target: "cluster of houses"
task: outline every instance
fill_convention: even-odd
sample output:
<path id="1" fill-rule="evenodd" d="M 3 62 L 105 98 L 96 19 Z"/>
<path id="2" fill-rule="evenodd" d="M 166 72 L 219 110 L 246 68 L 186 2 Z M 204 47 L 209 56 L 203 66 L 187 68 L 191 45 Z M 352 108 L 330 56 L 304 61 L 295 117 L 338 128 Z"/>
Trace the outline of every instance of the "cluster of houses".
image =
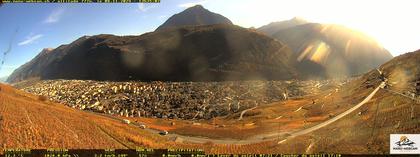
<path id="1" fill-rule="evenodd" d="M 217 116 L 222 116 L 237 112 L 260 105 L 284 100 L 290 98 L 302 96 L 308 94 L 309 90 L 305 88 L 313 88 L 320 83 L 315 82 L 295 81 L 237 81 L 215 82 L 115 82 L 82 80 L 46 80 L 24 88 L 25 91 L 38 95 L 42 95 L 47 97 L 52 101 L 59 102 L 75 108 L 129 117 L 147 117 L 160 118 L 183 119 L 210 119 Z"/>

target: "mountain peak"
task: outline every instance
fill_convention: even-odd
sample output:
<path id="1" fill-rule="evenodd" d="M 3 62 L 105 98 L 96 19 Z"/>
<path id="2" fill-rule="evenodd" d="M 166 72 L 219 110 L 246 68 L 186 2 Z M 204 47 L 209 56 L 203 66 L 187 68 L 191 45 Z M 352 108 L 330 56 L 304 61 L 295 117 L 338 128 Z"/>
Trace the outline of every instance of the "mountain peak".
<path id="1" fill-rule="evenodd" d="M 186 9 L 206 9 L 201 5 L 200 4 L 193 6 Z"/>
<path id="2" fill-rule="evenodd" d="M 43 51 L 50 51 L 54 50 L 54 48 L 44 48 Z"/>
<path id="3" fill-rule="evenodd" d="M 301 23 L 307 23 L 309 22 L 305 19 L 301 17 L 295 16 L 297 17 L 293 17 L 290 21 L 293 21 Z"/>
<path id="4" fill-rule="evenodd" d="M 184 12 L 192 14 L 207 13 L 213 13 L 211 12 L 205 8 L 201 5 L 196 5 L 185 9 L 183 12 Z"/>
<path id="5" fill-rule="evenodd" d="M 232 22 L 227 18 L 219 14 L 215 13 L 212 12 L 206 9 L 201 5 L 197 5 L 190 7 L 179 13 L 172 16 L 160 26 L 155 30 L 160 30 L 170 28 L 186 26 L 197 25 L 204 25 L 223 24 L 227 24 L 232 25 Z"/>
<path id="6" fill-rule="evenodd" d="M 40 54 L 47 54 L 53 51 L 55 49 L 53 48 L 45 48 L 41 50 Z"/>

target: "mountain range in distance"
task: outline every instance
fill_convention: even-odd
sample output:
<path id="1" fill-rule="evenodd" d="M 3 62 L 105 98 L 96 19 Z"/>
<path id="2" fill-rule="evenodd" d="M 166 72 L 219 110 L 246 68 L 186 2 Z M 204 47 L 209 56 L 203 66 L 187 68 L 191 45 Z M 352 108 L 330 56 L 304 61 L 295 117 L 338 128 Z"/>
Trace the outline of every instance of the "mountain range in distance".
<path id="1" fill-rule="evenodd" d="M 360 33 L 341 26 L 310 23 L 300 18 L 296 18 L 286 21 L 272 23 L 257 29 L 249 29 L 234 25 L 229 19 L 221 15 L 210 11 L 201 6 L 197 5 L 172 16 L 154 31 L 138 36 L 122 36 L 106 35 L 84 36 L 67 45 L 62 45 L 54 49 L 45 49 L 36 57 L 13 72 L 7 81 L 13 83 L 32 78 L 49 79 L 83 79 L 121 81 L 126 80 L 135 80 L 152 81 L 156 80 L 169 81 L 213 81 L 236 80 L 250 80 L 254 79 L 271 80 L 329 78 L 342 77 L 361 74 L 375 68 L 392 58 L 389 52 L 384 49 L 372 39 Z"/>
<path id="2" fill-rule="evenodd" d="M 56 49 L 46 49 L 31 61 L 17 70 L 10 76 L 8 81 L 15 82 L 38 76 L 42 79 L 78 79 L 101 80 L 127 80 L 131 79 L 140 80 L 195 81 L 253 79 L 265 78 L 272 79 L 290 79 L 296 75 L 291 63 L 291 50 L 285 45 L 271 38 L 234 25 L 206 25 L 202 26 L 186 26 L 149 33 L 139 36 L 127 36 L 101 35 L 80 38 L 69 45 L 63 45 Z"/>

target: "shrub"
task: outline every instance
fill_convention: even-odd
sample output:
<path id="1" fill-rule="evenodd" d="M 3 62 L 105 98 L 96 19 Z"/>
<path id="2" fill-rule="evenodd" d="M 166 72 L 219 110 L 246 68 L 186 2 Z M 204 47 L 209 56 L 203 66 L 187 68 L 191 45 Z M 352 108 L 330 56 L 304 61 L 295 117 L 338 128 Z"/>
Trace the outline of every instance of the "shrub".
<path id="1" fill-rule="evenodd" d="M 210 141 L 205 141 L 207 142 L 203 143 L 203 145 L 208 146 L 214 146 L 216 144 L 214 142 Z"/>
<path id="2" fill-rule="evenodd" d="M 49 99 L 45 96 L 41 95 L 39 96 L 38 97 L 39 102 L 40 101 L 45 101 Z"/>

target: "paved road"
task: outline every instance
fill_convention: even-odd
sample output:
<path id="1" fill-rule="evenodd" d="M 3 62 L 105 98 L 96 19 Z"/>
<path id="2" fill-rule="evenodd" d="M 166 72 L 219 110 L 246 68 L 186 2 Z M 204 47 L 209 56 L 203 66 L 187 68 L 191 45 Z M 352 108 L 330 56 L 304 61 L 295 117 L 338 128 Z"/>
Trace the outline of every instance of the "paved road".
<path id="1" fill-rule="evenodd" d="M 382 82 L 372 93 L 370 93 L 368 97 L 367 97 L 361 102 L 355 106 L 336 116 L 326 121 L 309 128 L 298 131 L 290 134 L 290 136 L 286 138 L 292 138 L 296 136 L 303 135 L 321 128 L 326 126 L 340 119 L 356 110 L 369 101 L 376 93 L 379 89 L 384 87 L 385 83 L 386 82 Z"/>
<path id="2" fill-rule="evenodd" d="M 241 140 L 237 139 L 212 139 L 207 137 L 189 136 L 182 135 L 170 133 L 165 137 L 172 138 L 178 137 L 182 139 L 186 142 L 197 143 L 203 143 L 210 142 L 220 144 L 248 144 L 266 141 L 274 140 L 281 136 L 287 136 L 278 142 L 279 143 L 284 142 L 291 138 L 309 133 L 319 129 L 328 125 L 336 121 L 353 112 L 369 101 L 376 93 L 379 89 L 384 87 L 385 83 L 386 82 L 382 82 L 375 90 L 368 95 L 365 99 L 355 106 L 332 118 L 326 121 L 316 125 L 309 128 L 304 129 L 292 132 L 281 132 L 265 134 L 258 135 L 250 137 L 246 139 Z M 123 122 L 123 119 L 110 115 L 92 112 L 93 113 L 99 115 L 117 120 Z M 156 130 L 148 128 L 147 127 L 146 131 L 157 134 L 159 133 L 159 130 Z M 133 122 L 129 124 L 138 127 L 143 123 L 137 123 Z"/>
<path id="3" fill-rule="evenodd" d="M 242 120 L 243 118 L 243 116 L 246 112 L 254 109 L 258 107 L 256 105 L 255 107 L 247 109 L 242 111 L 239 118 L 238 119 L 238 120 Z"/>

